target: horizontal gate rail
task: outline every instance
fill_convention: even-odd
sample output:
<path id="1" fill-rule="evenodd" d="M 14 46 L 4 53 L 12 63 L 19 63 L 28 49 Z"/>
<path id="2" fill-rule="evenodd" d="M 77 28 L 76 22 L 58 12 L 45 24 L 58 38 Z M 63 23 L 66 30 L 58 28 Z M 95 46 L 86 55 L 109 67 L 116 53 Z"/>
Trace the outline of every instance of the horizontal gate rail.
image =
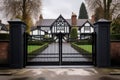
<path id="1" fill-rule="evenodd" d="M 40 52 L 33 54 L 27 54 L 27 65 L 33 66 L 46 65 L 93 65 L 93 54 L 90 54 L 86 52 L 79 52 L 73 48 L 71 46 L 69 42 L 64 43 L 63 44 L 62 39 L 64 35 L 61 34 L 57 36 L 60 36 L 55 39 L 58 39 L 58 42 L 53 42 L 48 45 L 49 48 L 42 52 Z M 44 41 L 43 43 L 47 41 L 44 39 L 40 41 Z M 65 49 L 67 49 L 66 46 L 68 46 L 68 49 L 68 50 L 66 50 Z M 67 51 L 70 49 L 74 49 L 70 51 Z M 33 37 L 32 35 L 30 38 Z M 65 46 L 65 47 L 64 49 L 64 44 Z M 69 45 L 67 45 L 65 44 L 67 44 Z M 54 49 L 52 50 L 50 49 Z M 39 38 L 39 35 L 38 36 Z M 55 52 L 54 50 L 55 49 Z"/>
<path id="2" fill-rule="evenodd" d="M 27 62 L 28 67 L 29 66 L 32 65 L 33 66 L 46 65 L 60 65 L 59 62 L 60 61 L 48 61 L 50 62 L 46 61 L 48 62 L 42 61 L 44 62 L 40 61 L 42 62 L 38 61 L 33 61 L 31 62 Z M 61 65 L 93 65 L 93 62 L 91 61 L 74 61 L 76 62 L 72 61 L 74 62 L 64 61 L 64 63 L 63 61 Z"/>

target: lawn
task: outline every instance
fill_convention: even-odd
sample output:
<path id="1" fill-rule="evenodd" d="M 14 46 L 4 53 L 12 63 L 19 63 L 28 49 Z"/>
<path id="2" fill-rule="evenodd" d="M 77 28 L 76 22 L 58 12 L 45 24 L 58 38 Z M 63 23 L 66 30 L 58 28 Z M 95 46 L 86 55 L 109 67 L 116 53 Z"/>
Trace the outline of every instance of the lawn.
<path id="1" fill-rule="evenodd" d="M 41 48 L 43 46 L 37 45 L 29 45 L 28 48 L 28 54 L 36 50 Z"/>
<path id="2" fill-rule="evenodd" d="M 28 45 L 28 54 L 32 54 L 37 51 L 41 52 L 42 51 L 48 47 L 48 43 L 46 43 L 42 45 Z"/>
<path id="3" fill-rule="evenodd" d="M 92 53 L 92 45 L 78 45 L 80 48 L 90 53 Z"/>

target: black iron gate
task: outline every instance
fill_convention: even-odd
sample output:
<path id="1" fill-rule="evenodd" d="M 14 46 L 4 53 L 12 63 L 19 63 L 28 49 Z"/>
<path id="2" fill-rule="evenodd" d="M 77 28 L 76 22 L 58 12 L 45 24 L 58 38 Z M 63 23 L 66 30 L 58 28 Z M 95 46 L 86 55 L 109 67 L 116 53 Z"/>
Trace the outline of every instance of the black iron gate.
<path id="1" fill-rule="evenodd" d="M 69 41 L 65 42 L 62 40 L 65 35 L 64 33 L 62 34 L 61 32 L 59 35 L 59 45 L 60 49 L 59 47 L 60 52 L 59 55 L 60 53 L 59 57 L 60 57 L 59 61 L 60 59 L 60 64 L 63 65 L 91 65 L 95 64 L 95 49 L 96 51 L 95 46 L 95 33 L 89 34 L 89 36 L 90 38 L 86 40 L 85 39 L 85 43 L 84 40 L 73 39 L 69 39 L 67 40 Z M 82 43 L 82 46 L 85 46 L 85 48 L 89 48 L 90 45 L 91 51 L 91 53 L 83 49 L 78 47 L 77 44 L 77 42 L 79 46 L 79 43 Z M 86 46 L 87 44 L 88 46 Z"/>
<path id="2" fill-rule="evenodd" d="M 59 65 L 59 46 L 58 42 L 55 41 L 59 38 L 56 36 L 53 38 L 45 38 L 45 36 L 41 37 L 37 37 L 39 39 L 35 39 L 36 37 L 35 35 L 33 36 L 34 35 L 30 36 L 29 34 L 28 41 L 27 39 L 28 43 L 29 47 L 28 45 L 27 61 L 27 65 Z M 37 49 L 30 52 L 28 51 L 34 48 L 35 47 L 39 47 L 39 46 L 41 47 Z"/>
<path id="3" fill-rule="evenodd" d="M 81 40 L 75 40 L 73 41 L 69 39 L 66 40 L 68 41 L 63 41 L 63 37 L 64 38 L 66 34 L 60 33 L 57 34 L 55 34 L 53 38 L 43 38 L 39 39 L 38 37 L 34 36 L 28 36 L 27 43 L 28 43 L 27 48 L 28 46 L 27 57 L 27 65 L 92 65 L 96 62 L 94 62 L 95 60 L 95 56 L 94 58 L 95 54 L 94 51 L 95 51 L 95 47 L 93 43 L 95 42 L 94 39 L 94 34 L 91 34 L 91 38 L 89 39 L 88 40 L 88 41 L 91 40 L 90 43 L 92 51 L 89 55 L 89 52 L 88 52 L 83 49 L 79 49 L 77 45 L 76 47 L 76 44 L 82 44 L 82 46 L 85 46 L 87 42 L 84 42 L 83 40 L 83 44 Z M 38 48 L 37 50 L 29 52 L 31 51 L 29 50 L 36 48 L 34 47 L 39 47 L 39 46 L 41 47 L 42 45 L 42 48 Z"/>

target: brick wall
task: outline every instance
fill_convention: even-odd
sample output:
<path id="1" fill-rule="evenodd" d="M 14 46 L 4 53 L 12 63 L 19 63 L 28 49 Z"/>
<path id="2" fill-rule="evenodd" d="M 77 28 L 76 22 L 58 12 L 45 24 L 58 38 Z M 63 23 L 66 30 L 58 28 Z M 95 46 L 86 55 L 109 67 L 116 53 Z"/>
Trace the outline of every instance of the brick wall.
<path id="1" fill-rule="evenodd" d="M 8 57 L 9 47 L 9 42 L 7 41 L 0 41 L 0 64 L 6 63 L 8 61 Z"/>
<path id="2" fill-rule="evenodd" d="M 120 41 L 111 41 L 111 57 L 112 59 L 120 62 Z"/>

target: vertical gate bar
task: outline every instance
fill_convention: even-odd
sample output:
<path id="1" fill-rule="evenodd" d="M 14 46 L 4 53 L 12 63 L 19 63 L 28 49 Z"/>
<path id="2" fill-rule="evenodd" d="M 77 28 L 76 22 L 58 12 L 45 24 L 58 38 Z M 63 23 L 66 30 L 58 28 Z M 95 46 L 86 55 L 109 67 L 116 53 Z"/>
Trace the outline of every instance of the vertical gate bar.
<path id="1" fill-rule="evenodd" d="M 58 34 L 59 38 L 59 65 L 63 64 L 62 63 L 62 34 L 60 33 Z"/>
<path id="2" fill-rule="evenodd" d="M 94 32 L 94 63 L 95 61 L 94 65 L 96 66 L 96 45 L 97 47 L 96 40 L 96 32 Z"/>
<path id="3" fill-rule="evenodd" d="M 93 32 L 91 36 L 92 38 L 92 62 L 94 65 L 94 46 L 95 48 L 94 43 L 94 34 Z"/>
<path id="4" fill-rule="evenodd" d="M 61 43 L 62 39 L 61 41 L 62 37 L 62 34 L 60 32 L 60 66 L 62 64 L 61 57 L 61 49 L 62 51 Z"/>
<path id="5" fill-rule="evenodd" d="M 95 49 L 96 51 L 96 37 L 95 33 L 96 32 L 92 33 L 92 61 L 95 67 L 96 65 L 96 56 L 95 58 L 96 54 L 95 56 L 96 52 Z"/>
<path id="6" fill-rule="evenodd" d="M 27 36 L 28 38 L 27 33 L 24 33 L 24 68 L 27 64 L 27 52 L 28 54 L 27 49 L 27 44 L 28 46 L 27 42 L 28 43 L 27 41 Z"/>
<path id="7" fill-rule="evenodd" d="M 61 57 L 60 55 L 61 59 L 61 65 L 62 63 L 62 44 L 63 34 L 61 32 Z"/>
<path id="8" fill-rule="evenodd" d="M 61 65 L 61 64 L 60 57 L 61 59 L 60 54 L 60 47 L 61 49 L 60 44 L 60 34 L 58 34 L 59 40 L 59 65 Z"/>

